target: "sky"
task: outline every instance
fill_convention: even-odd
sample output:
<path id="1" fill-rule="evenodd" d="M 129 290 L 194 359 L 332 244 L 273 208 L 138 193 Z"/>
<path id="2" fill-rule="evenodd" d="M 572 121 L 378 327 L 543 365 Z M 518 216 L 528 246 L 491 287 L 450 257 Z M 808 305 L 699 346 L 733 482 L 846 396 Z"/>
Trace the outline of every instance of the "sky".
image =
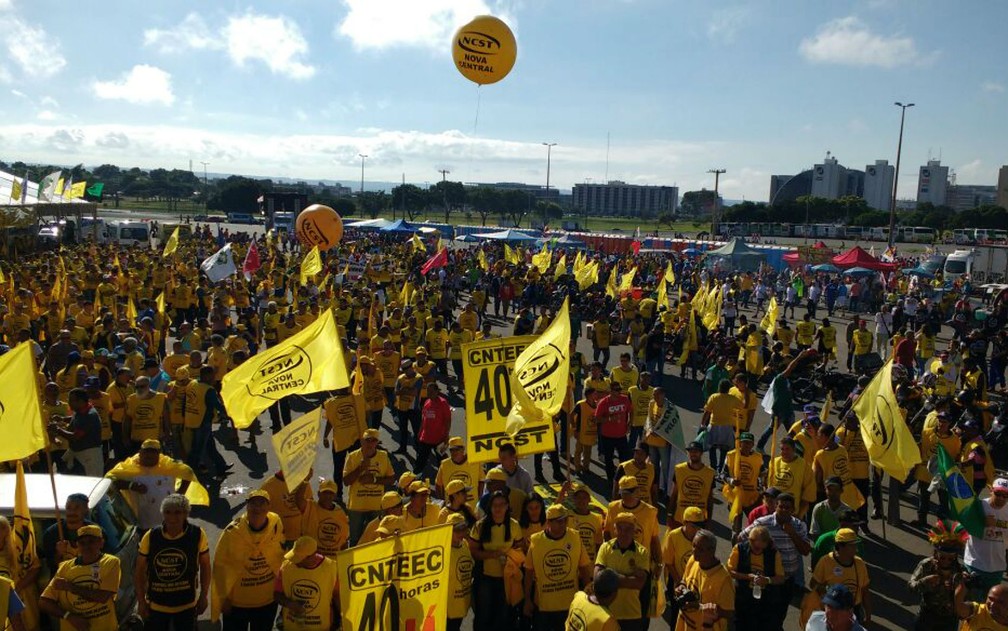
<path id="1" fill-rule="evenodd" d="M 901 112 L 893 101 L 916 103 L 907 112 L 898 195 L 914 197 L 919 165 L 939 156 L 963 184 L 995 184 L 999 165 L 1008 164 L 1008 44 L 1001 26 L 1008 22 L 1008 3 L 995 1 L 863 0 L 850 2 L 673 0 L 271 0 L 195 2 L 184 0 L 95 0 L 76 8 L 61 0 L 0 0 L 0 160 L 50 163 L 178 168 L 221 173 L 357 181 L 365 153 L 365 180 L 425 184 L 446 177 L 463 182 L 523 182 L 545 185 L 550 142 L 550 187 L 611 180 L 694 189 L 715 185 L 709 169 L 726 169 L 719 186 L 724 198 L 766 201 L 771 174 L 795 174 L 822 160 L 828 150 L 845 166 L 860 169 L 879 158 L 895 162 Z M 478 87 L 454 68 L 450 49 L 455 30 L 479 14 L 495 14 L 511 26 L 517 41 L 517 63 L 501 82 Z"/>

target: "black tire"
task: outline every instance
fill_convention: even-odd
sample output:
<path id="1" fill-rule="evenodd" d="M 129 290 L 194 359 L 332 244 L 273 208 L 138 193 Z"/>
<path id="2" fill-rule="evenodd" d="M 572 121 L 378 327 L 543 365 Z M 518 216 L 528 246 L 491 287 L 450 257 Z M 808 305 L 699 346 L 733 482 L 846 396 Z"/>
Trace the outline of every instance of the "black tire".
<path id="1" fill-rule="evenodd" d="M 792 396 L 795 402 L 804 405 L 810 403 L 816 399 L 818 392 L 818 387 L 812 379 L 808 378 L 798 378 L 792 385 Z"/>

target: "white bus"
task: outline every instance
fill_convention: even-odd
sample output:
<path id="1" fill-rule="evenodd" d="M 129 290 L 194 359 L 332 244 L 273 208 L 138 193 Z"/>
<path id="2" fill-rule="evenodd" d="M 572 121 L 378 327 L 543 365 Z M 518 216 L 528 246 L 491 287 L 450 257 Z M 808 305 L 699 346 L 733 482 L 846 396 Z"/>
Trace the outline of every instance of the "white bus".
<path id="1" fill-rule="evenodd" d="M 933 243 L 936 237 L 936 232 L 933 228 L 916 226 L 914 227 L 906 226 L 901 229 L 902 233 L 902 240 L 911 243 Z"/>

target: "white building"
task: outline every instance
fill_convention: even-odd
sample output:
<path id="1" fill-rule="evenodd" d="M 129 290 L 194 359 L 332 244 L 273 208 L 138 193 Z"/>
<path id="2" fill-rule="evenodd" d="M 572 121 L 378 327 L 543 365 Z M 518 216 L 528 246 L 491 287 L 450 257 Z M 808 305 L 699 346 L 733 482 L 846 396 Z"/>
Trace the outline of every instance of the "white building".
<path id="1" fill-rule="evenodd" d="M 999 169 L 997 191 L 996 203 L 1003 208 L 1008 209 L 1008 165 L 1004 165 Z"/>
<path id="2" fill-rule="evenodd" d="M 920 167 L 917 196 L 917 203 L 929 202 L 936 206 L 946 205 L 947 199 L 949 168 L 941 165 L 940 160 L 929 160 L 927 165 Z"/>
<path id="3" fill-rule="evenodd" d="M 889 211 L 891 206 L 894 174 L 894 167 L 888 164 L 888 160 L 876 160 L 875 165 L 866 165 L 864 183 L 864 199 L 869 207 L 883 211 Z"/>
<path id="4" fill-rule="evenodd" d="M 839 164 L 836 158 L 827 153 L 827 156 L 822 164 L 816 164 L 813 169 L 813 173 L 811 193 L 812 196 L 827 199 L 837 199 L 845 194 L 847 181 L 847 169 Z"/>
<path id="5" fill-rule="evenodd" d="M 590 215 L 655 217 L 661 214 L 674 212 L 678 205 L 678 186 L 668 186 L 634 185 L 619 181 L 611 181 L 606 184 L 574 184 L 571 205 L 580 212 Z"/>

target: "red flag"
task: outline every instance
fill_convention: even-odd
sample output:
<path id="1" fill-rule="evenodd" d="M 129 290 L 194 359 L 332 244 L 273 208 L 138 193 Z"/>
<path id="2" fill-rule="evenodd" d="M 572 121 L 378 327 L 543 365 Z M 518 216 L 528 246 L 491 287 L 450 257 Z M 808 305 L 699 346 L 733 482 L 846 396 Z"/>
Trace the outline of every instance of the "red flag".
<path id="1" fill-rule="evenodd" d="M 421 274 L 426 274 L 432 270 L 445 266 L 448 260 L 446 248 L 442 248 L 440 251 L 425 262 L 421 269 Z"/>
<path id="2" fill-rule="evenodd" d="M 257 242 L 253 241 L 245 257 L 242 270 L 245 275 L 250 276 L 256 272 L 261 267 L 261 263 L 256 243 Z"/>
<path id="3" fill-rule="evenodd" d="M 633 251 L 635 256 L 638 255 L 641 248 L 640 231 L 640 227 L 638 226 L 635 231 L 631 245 Z"/>

